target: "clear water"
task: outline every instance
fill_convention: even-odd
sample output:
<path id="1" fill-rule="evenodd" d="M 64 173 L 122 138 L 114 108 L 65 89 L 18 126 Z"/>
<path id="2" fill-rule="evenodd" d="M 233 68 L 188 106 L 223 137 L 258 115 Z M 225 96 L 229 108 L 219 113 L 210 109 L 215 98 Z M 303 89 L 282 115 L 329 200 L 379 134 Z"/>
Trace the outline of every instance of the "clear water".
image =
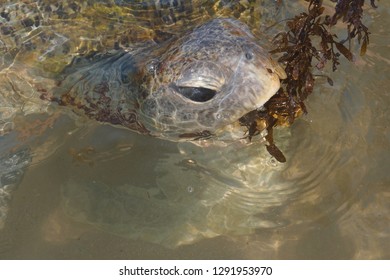
<path id="1" fill-rule="evenodd" d="M 126 130 L 73 118 L 65 115 L 44 118 L 32 115 L 18 120 L 20 126 L 25 125 L 25 134 L 9 134 L 1 138 L 1 153 L 7 155 L 7 160 L 3 159 L 0 171 L 4 205 L 8 206 L 0 234 L 0 259 L 71 259 L 108 259 L 112 258 L 163 259 L 384 259 L 390 258 L 390 191 L 390 136 L 389 95 L 387 91 L 390 84 L 390 40 L 388 32 L 390 3 L 381 0 L 379 9 L 369 11 L 366 20 L 372 34 L 367 54 L 351 63 L 344 61 L 338 71 L 332 74 L 333 87 L 321 82 L 307 103 L 309 114 L 300 119 L 290 128 L 277 129 L 275 138 L 287 157 L 287 164 L 278 164 L 266 152 L 262 143 L 254 143 L 246 146 L 234 145 L 223 147 L 201 147 L 188 143 L 174 143 L 135 134 Z M 23 142 L 23 137 L 29 137 L 31 149 L 14 148 L 16 142 Z"/>

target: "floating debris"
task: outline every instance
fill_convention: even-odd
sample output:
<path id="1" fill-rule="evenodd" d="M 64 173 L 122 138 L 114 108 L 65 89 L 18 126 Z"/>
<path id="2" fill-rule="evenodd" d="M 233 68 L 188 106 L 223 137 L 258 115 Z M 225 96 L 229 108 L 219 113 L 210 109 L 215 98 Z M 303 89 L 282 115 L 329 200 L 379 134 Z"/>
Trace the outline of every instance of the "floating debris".
<path id="1" fill-rule="evenodd" d="M 361 44 L 360 55 L 365 54 L 369 40 L 369 34 L 368 29 L 362 22 L 364 0 L 331 0 L 337 2 L 333 16 L 323 15 L 324 9 L 321 0 L 304 0 L 309 3 L 307 11 L 302 13 L 287 21 L 287 31 L 278 33 L 274 38 L 275 49 L 270 52 L 274 54 L 281 54 L 278 61 L 285 66 L 287 78 L 281 81 L 281 88 L 264 106 L 264 110 L 255 110 L 240 118 L 240 124 L 247 127 L 249 140 L 266 128 L 269 136 L 265 138 L 268 142 L 267 151 L 280 162 L 285 162 L 286 159 L 282 152 L 274 143 L 272 133 L 273 127 L 291 125 L 298 117 L 307 112 L 304 102 L 314 89 L 316 76 L 325 76 L 314 74 L 314 70 L 322 70 L 329 61 L 332 65 L 332 70 L 336 71 L 342 55 L 352 62 L 353 55 L 349 47 L 343 45 L 357 37 L 358 43 Z M 347 31 L 347 39 L 339 40 L 335 34 L 331 32 L 331 27 L 335 25 L 341 18 Z M 333 81 L 325 75 L 328 83 L 333 86 Z M 376 8 L 375 0 L 370 0 L 371 6 Z"/>

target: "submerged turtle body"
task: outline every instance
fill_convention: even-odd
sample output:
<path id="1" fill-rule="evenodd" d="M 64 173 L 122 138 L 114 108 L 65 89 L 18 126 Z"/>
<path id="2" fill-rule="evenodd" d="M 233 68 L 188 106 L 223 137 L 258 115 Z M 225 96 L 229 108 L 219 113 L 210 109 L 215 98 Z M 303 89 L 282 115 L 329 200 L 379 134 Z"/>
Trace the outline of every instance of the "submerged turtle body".
<path id="1" fill-rule="evenodd" d="M 79 38 L 69 32 L 76 31 L 70 22 L 62 33 L 55 21 L 80 20 L 80 15 L 88 15 L 88 1 L 72 5 L 67 2 L 58 6 L 42 0 L 42 3 L 18 4 L 18 9 L 8 4 L 1 14 L 5 22 L 2 26 L 3 51 L 5 58 L 0 80 L 4 85 L 1 93 L 2 105 L 2 123 L 8 122 L 20 107 L 26 113 L 43 111 L 49 103 L 40 100 L 53 101 L 62 105 L 69 105 L 96 120 L 126 127 L 139 132 L 173 140 L 198 138 L 199 136 L 222 135 L 225 128 L 234 123 L 243 115 L 262 106 L 279 88 L 279 79 L 284 77 L 283 69 L 273 62 L 246 25 L 235 19 L 223 18 L 210 20 L 194 28 L 185 27 L 182 33 L 172 26 L 173 33 L 164 40 L 160 38 L 154 41 L 146 40 L 132 44 L 124 42 L 123 31 L 119 32 L 111 50 L 106 46 L 90 50 L 83 55 L 83 46 L 77 46 L 78 53 L 70 52 L 78 42 L 83 41 L 84 30 L 80 30 Z M 174 1 L 154 8 L 164 11 L 174 8 L 182 13 L 200 9 L 202 3 L 191 4 L 190 9 L 181 2 Z M 107 5 L 108 16 L 124 17 L 117 6 Z M 101 44 L 114 40 L 105 30 Z M 102 10 L 102 3 L 98 1 L 96 10 Z M 170 20 L 180 20 L 171 13 Z M 16 47 L 15 54 L 11 54 L 11 47 Z M 36 41 L 36 37 L 40 37 L 41 43 Z M 20 18 L 22 10 L 25 16 Z M 199 19 L 193 19 L 195 25 Z M 71 63 L 65 66 L 70 59 Z"/>

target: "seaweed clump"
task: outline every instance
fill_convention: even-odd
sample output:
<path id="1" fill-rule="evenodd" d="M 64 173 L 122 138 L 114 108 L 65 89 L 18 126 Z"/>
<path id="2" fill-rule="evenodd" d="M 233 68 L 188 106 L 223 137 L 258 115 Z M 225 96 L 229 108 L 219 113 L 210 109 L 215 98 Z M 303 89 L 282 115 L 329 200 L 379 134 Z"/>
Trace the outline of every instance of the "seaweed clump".
<path id="1" fill-rule="evenodd" d="M 263 130 L 267 129 L 266 139 L 268 143 L 267 148 L 268 152 L 280 162 L 285 162 L 286 158 L 273 141 L 273 127 L 278 126 L 290 126 L 296 118 L 307 112 L 304 102 L 313 91 L 316 76 L 324 76 L 314 74 L 315 69 L 321 70 L 330 62 L 334 72 L 340 63 L 340 55 L 346 57 L 349 61 L 353 61 L 353 55 L 350 49 L 350 41 L 356 37 L 361 47 L 360 54 L 364 56 L 369 40 L 369 30 L 362 22 L 364 0 L 331 0 L 336 3 L 333 16 L 323 15 L 325 9 L 322 5 L 322 0 L 304 0 L 309 2 L 307 12 L 302 13 L 287 21 L 287 30 L 276 35 L 274 39 L 275 49 L 270 52 L 274 54 L 280 54 L 278 61 L 285 66 L 287 78 L 283 80 L 279 91 L 264 106 L 261 110 L 252 111 L 240 119 L 240 124 L 247 127 L 249 140 Z M 347 39 L 339 40 L 336 35 L 331 32 L 331 27 L 337 23 L 341 19 L 347 30 Z M 329 84 L 333 86 L 333 82 L 329 77 L 325 76 Z M 375 0 L 370 0 L 372 7 L 376 7 Z M 349 47 L 344 46 L 348 41 Z"/>

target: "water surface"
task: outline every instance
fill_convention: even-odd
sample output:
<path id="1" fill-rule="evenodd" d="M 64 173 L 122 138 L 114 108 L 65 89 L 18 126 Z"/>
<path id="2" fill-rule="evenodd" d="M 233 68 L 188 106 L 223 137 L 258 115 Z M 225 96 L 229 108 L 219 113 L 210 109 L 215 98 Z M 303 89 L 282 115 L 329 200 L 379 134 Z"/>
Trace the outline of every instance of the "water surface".
<path id="1" fill-rule="evenodd" d="M 64 115 L 49 117 L 30 115 L 17 121 L 26 127 L 26 137 L 30 137 L 30 148 L 14 150 L 12 142 L 23 139 L 23 134 L 8 134 L 1 138 L 1 152 L 11 158 L 2 167 L 2 184 L 8 186 L 9 197 L 3 198 L 9 208 L 0 233 L 0 259 L 72 259 L 109 259 L 113 258 L 166 259 L 388 259 L 390 250 L 390 191 L 390 135 L 389 88 L 390 42 L 387 27 L 390 23 L 390 3 L 381 1 L 377 10 L 369 10 L 365 19 L 372 34 L 367 54 L 351 63 L 343 61 L 337 72 L 330 74 L 334 82 L 334 87 L 321 80 L 307 103 L 309 114 L 296 121 L 292 127 L 277 129 L 275 139 L 287 157 L 287 163 L 279 164 L 266 152 L 262 143 L 257 142 L 244 146 L 239 145 L 202 147 L 187 143 L 175 143 L 136 134 L 126 130 Z M 39 134 L 39 127 L 45 128 L 43 134 Z M 31 126 L 38 137 L 31 135 Z"/>

